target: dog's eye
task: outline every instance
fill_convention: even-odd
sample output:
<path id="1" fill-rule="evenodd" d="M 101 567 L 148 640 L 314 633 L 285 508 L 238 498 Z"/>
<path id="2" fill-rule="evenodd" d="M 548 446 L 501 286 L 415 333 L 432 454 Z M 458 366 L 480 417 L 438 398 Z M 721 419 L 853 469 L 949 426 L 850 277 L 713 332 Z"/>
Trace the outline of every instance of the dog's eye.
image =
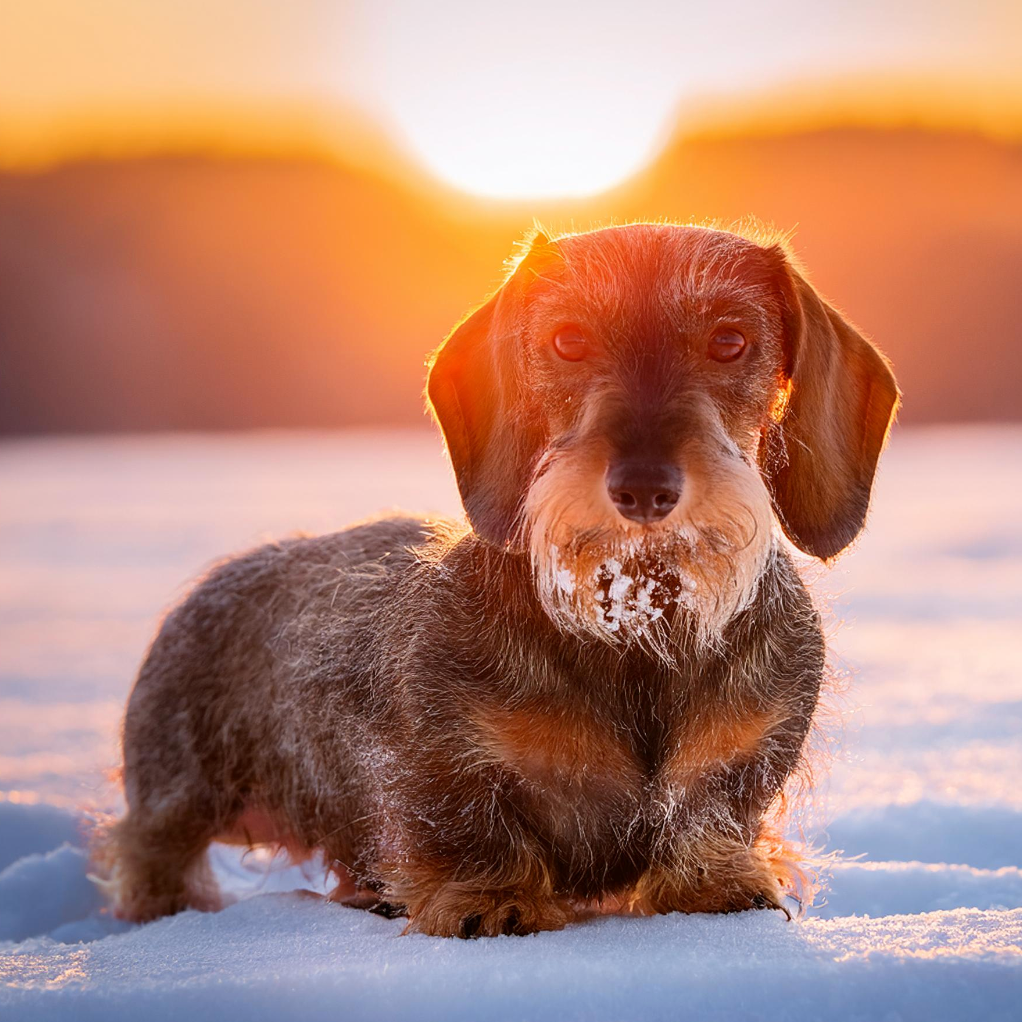
<path id="1" fill-rule="evenodd" d="M 740 333 L 734 330 L 725 330 L 715 335 L 710 341 L 708 347 L 708 356 L 718 362 L 728 362 L 737 359 L 744 351 L 747 343 L 745 337 Z"/>
<path id="2" fill-rule="evenodd" d="M 588 351 L 588 343 L 586 338 L 579 327 L 575 325 L 569 325 L 561 328 L 555 333 L 552 339 L 552 344 L 559 357 L 568 361 L 580 361 L 585 357 Z"/>

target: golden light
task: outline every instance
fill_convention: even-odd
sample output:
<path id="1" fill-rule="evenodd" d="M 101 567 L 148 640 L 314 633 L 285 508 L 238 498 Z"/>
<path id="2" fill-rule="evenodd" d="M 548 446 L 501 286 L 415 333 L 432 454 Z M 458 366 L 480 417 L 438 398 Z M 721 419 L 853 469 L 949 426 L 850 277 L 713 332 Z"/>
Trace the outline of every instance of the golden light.
<path id="1" fill-rule="evenodd" d="M 465 97 L 458 105 L 460 116 L 452 117 L 447 99 L 405 103 L 397 119 L 405 137 L 426 168 L 445 181 L 469 193 L 498 198 L 558 197 L 595 194 L 617 184 L 641 169 L 654 152 L 666 112 L 658 106 L 635 111 L 631 116 L 613 116 L 615 95 L 597 96 L 581 93 L 544 98 L 537 89 L 533 95 L 502 97 L 498 103 L 481 97 Z"/>
<path id="2" fill-rule="evenodd" d="M 598 2 L 587 7 L 523 0 L 497 11 L 457 0 L 420 4 L 399 0 L 387 12 L 361 24 L 369 59 L 360 62 L 375 79 L 374 102 L 402 137 L 413 156 L 444 181 L 470 193 L 505 199 L 594 194 L 622 181 L 648 162 L 678 102 L 678 61 L 665 60 L 661 45 L 650 44 L 649 11 L 635 11 L 627 32 L 613 35 L 621 14 Z"/>
<path id="3" fill-rule="evenodd" d="M 883 0 L 863 0 L 853 16 L 803 0 L 788 0 L 779 7 L 743 1 L 722 7 L 651 0 L 589 0 L 586 4 L 555 0 L 517 0 L 512 4 L 491 5 L 472 0 L 389 0 L 388 4 L 369 5 L 351 26 L 358 39 L 348 81 L 360 82 L 364 97 L 396 128 L 419 161 L 446 182 L 471 193 L 505 199 L 589 195 L 619 183 L 649 162 L 664 134 L 698 113 L 712 97 L 739 97 L 737 108 L 765 90 L 797 78 L 815 83 L 801 90 L 796 105 L 804 106 L 823 82 L 839 76 L 873 75 L 895 65 L 906 76 L 935 70 L 978 71 L 977 53 L 984 53 L 983 71 L 1016 77 L 1014 47 L 1003 43 L 1022 22 L 1010 0 L 976 0 L 969 16 L 952 0 L 937 0 L 921 9 L 891 11 Z"/>
<path id="4" fill-rule="evenodd" d="M 722 6 L 655 0 L 520 0 L 496 5 L 473 0 L 342 0 L 258 0 L 35 0 L 7 5 L 0 17 L 0 167 L 88 155 L 198 148 L 300 149 L 302 136 L 329 141 L 331 112 L 358 109 L 383 133 L 398 135 L 415 161 L 449 184 L 474 194 L 504 198 L 548 198 L 599 193 L 646 166 L 665 133 L 700 115 L 721 96 L 756 131 L 763 126 L 763 112 L 755 105 L 779 86 L 795 90 L 768 114 L 810 106 L 825 82 L 847 78 L 856 83 L 848 115 L 904 118 L 900 107 L 888 114 L 892 89 L 874 89 L 877 99 L 869 102 L 859 84 L 896 72 L 906 80 L 967 82 L 979 74 L 995 86 L 982 93 L 957 85 L 913 99 L 912 108 L 962 111 L 956 122 L 997 126 L 1006 119 L 996 96 L 1009 95 L 1014 112 L 1020 91 L 1016 42 L 1022 29 L 1022 6 L 1012 0 L 944 0 L 892 8 L 886 0 L 863 0 L 853 11 L 803 0 L 764 5 L 745 0 Z M 367 146 L 339 131 L 345 161 L 367 156 Z M 832 102 L 819 118 L 833 117 Z"/>

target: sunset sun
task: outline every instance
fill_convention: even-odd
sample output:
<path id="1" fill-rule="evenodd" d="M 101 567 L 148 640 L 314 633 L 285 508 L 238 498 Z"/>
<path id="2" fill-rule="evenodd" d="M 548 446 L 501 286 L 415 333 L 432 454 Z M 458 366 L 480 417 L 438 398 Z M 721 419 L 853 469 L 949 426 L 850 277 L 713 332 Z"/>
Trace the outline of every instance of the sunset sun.
<path id="1" fill-rule="evenodd" d="M 458 83 L 435 83 L 429 95 L 409 95 L 395 116 L 408 145 L 429 170 L 445 181 L 469 193 L 498 198 L 522 198 L 589 195 L 608 189 L 640 170 L 654 152 L 668 111 L 662 102 L 634 106 L 625 93 L 597 82 L 551 93 L 542 79 L 527 78 L 499 96 L 457 95 Z"/>
<path id="2" fill-rule="evenodd" d="M 440 179 L 470 193 L 505 199 L 587 195 L 612 187 L 638 171 L 654 153 L 678 101 L 678 73 L 672 61 L 644 61 L 651 47 L 643 31 L 616 41 L 612 51 L 605 44 L 608 27 L 606 13 L 594 10 L 592 18 L 569 18 L 566 11 L 547 11 L 533 0 L 521 0 L 514 13 L 486 32 L 486 46 L 469 40 L 466 22 L 472 19 L 471 8 L 457 3 L 437 10 L 431 5 L 403 4 L 402 17 L 363 26 L 372 58 L 365 70 L 379 81 L 376 100 L 412 154 Z M 537 40 L 537 26 L 564 43 Z"/>

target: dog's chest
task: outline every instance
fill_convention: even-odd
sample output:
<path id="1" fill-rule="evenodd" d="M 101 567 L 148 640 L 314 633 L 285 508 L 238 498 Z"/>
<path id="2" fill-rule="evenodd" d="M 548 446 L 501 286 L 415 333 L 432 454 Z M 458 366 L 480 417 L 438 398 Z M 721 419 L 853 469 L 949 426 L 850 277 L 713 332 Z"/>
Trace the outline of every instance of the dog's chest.
<path id="1" fill-rule="evenodd" d="M 582 798 L 601 801 L 637 795 L 645 782 L 642 766 L 624 732 L 611 722 L 565 708 L 525 705 L 514 709 L 489 708 L 475 720 L 479 747 L 487 759 L 499 764 L 530 786 L 567 801 Z"/>
<path id="2" fill-rule="evenodd" d="M 653 705 L 614 714 L 599 714 L 586 707 L 528 703 L 509 709 L 490 707 L 474 721 L 479 749 L 487 760 L 503 767 L 535 796 L 555 830 L 617 826 L 623 817 L 647 816 L 667 799 L 671 804 L 708 774 L 728 769 L 729 765 L 753 757 L 773 722 L 771 715 L 735 704 L 709 703 L 702 705 Z"/>
<path id="3" fill-rule="evenodd" d="M 668 839 L 687 816 L 683 808 L 698 799 L 702 779 L 754 755 L 768 723 L 761 715 L 706 706 L 692 712 L 656 710 L 642 713 L 597 714 L 583 707 L 545 703 L 504 709 L 491 706 L 474 720 L 480 756 L 503 774 L 519 810 L 552 853 L 551 867 L 556 886 L 588 898 L 632 887 L 650 866 L 657 842 Z"/>

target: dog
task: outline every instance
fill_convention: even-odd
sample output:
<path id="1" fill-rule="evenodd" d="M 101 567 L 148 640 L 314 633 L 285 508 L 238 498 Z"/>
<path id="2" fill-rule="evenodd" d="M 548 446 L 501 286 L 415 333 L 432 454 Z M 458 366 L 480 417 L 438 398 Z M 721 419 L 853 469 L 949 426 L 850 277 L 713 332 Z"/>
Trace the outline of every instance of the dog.
<path id="1" fill-rule="evenodd" d="M 221 564 L 166 618 L 138 674 L 122 727 L 126 815 L 104 834 L 96 851 L 118 915 L 136 922 L 219 903 L 204 856 L 210 841 L 282 845 L 297 859 L 320 851 L 337 881 L 331 900 L 408 918 L 408 930 L 443 936 L 518 934 L 560 928 L 593 905 L 647 914 L 781 908 L 799 885 L 799 854 L 781 840 L 777 817 L 787 782 L 800 767 L 824 672 L 825 646 L 818 617 L 788 545 L 826 562 L 847 547 L 864 527 L 876 466 L 900 399 L 884 356 L 815 291 L 781 242 L 707 227 L 637 223 L 551 238 L 538 231 L 524 243 L 497 292 L 450 333 L 429 362 L 427 397 L 445 438 L 468 522 L 386 517 L 324 537 L 288 539 Z"/>

